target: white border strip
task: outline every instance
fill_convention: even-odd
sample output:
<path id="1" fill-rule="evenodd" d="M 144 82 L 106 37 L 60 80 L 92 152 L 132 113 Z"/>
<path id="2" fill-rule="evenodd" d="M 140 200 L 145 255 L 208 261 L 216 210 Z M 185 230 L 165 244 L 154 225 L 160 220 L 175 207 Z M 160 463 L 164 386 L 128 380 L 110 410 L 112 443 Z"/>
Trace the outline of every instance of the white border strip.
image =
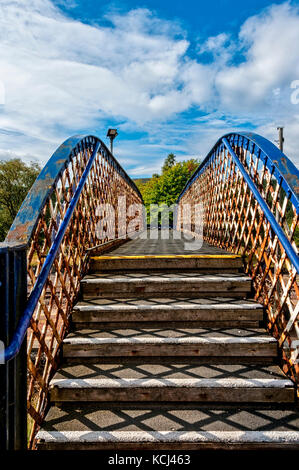
<path id="1" fill-rule="evenodd" d="M 141 443 L 177 442 L 186 443 L 232 443 L 271 443 L 294 444 L 299 444 L 299 431 L 208 431 L 187 432 L 181 431 L 153 431 L 149 432 L 143 431 L 52 431 L 46 431 L 40 430 L 37 435 L 37 439 L 47 442 L 102 443 L 108 442 Z"/>
<path id="2" fill-rule="evenodd" d="M 168 387 L 207 388 L 284 388 L 289 387 L 293 388 L 293 383 L 287 379 L 248 379 L 238 378 L 216 379 L 205 379 L 201 378 L 197 379 L 171 379 L 173 378 L 149 379 L 121 378 L 117 379 L 97 378 L 95 379 L 53 379 L 51 382 L 51 387 L 65 388 L 69 389 L 84 388 L 95 388 L 99 389 L 106 388 L 145 388 L 154 387 L 161 388 Z"/>
<path id="3" fill-rule="evenodd" d="M 109 337 L 94 338 L 82 337 L 70 337 L 63 340 L 64 344 L 77 345 L 83 344 L 81 345 L 120 344 L 161 344 L 159 345 L 168 344 L 219 344 L 264 344 L 275 343 L 278 341 L 274 338 L 269 336 L 245 337 L 208 337 L 204 338 L 196 337 L 159 337 L 161 338 L 147 336 L 149 337 L 125 337 L 121 338 Z"/>

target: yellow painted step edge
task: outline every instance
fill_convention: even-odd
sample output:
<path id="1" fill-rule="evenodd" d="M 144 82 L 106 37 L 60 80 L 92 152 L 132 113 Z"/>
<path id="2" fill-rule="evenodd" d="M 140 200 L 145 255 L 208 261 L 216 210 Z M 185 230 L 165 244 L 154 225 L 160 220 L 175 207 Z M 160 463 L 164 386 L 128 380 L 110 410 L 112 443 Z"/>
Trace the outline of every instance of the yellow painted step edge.
<path id="1" fill-rule="evenodd" d="M 92 256 L 91 259 L 94 260 L 98 260 L 121 259 L 160 259 L 169 258 L 173 259 L 178 258 L 178 259 L 183 258 L 191 259 L 193 258 L 197 259 L 214 258 L 219 259 L 228 258 L 233 259 L 242 257 L 242 255 L 231 255 L 227 254 L 229 255 L 138 255 L 116 256 Z"/>

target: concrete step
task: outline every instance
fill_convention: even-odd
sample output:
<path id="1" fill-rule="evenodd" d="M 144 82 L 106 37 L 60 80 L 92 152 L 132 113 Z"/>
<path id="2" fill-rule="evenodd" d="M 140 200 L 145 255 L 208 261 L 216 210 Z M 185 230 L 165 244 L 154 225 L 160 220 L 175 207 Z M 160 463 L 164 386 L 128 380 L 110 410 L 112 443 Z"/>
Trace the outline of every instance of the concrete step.
<path id="1" fill-rule="evenodd" d="M 263 318 L 263 306 L 253 301 L 211 297 L 207 298 L 182 299 L 176 298 L 163 299 L 159 298 L 141 299 L 111 299 L 103 298 L 87 301 L 82 301 L 76 304 L 73 311 L 72 318 L 74 329 L 91 326 L 102 328 L 111 328 L 137 326 L 147 325 L 159 327 L 163 322 L 163 326 L 174 326 L 179 323 L 178 327 L 198 327 L 202 326 L 227 327 L 258 327 Z"/>
<path id="2" fill-rule="evenodd" d="M 161 271 L 176 270 L 179 272 L 186 270 L 202 270 L 207 273 L 239 272 L 243 267 L 243 260 L 240 255 L 228 254 L 222 255 L 218 254 L 186 255 L 175 255 L 167 254 L 165 255 L 144 255 L 134 256 L 130 255 L 124 256 L 111 255 L 105 256 L 93 256 L 90 260 L 90 273 L 94 273 L 112 271 L 137 271 L 144 270 Z"/>
<path id="3" fill-rule="evenodd" d="M 64 365 L 55 375 L 50 384 L 50 397 L 52 402 L 157 402 L 192 402 L 259 403 L 294 403 L 295 397 L 294 385 L 281 371 L 278 366 L 222 365 L 213 365 L 151 364 L 146 363 L 133 366 L 113 364 L 103 364 L 91 363 L 87 364 Z"/>
<path id="4" fill-rule="evenodd" d="M 223 407 L 175 405 L 163 406 L 159 405 L 108 407 L 103 407 L 99 404 L 63 404 L 59 407 L 51 407 L 41 428 L 37 435 L 39 450 L 125 450 L 186 450 L 217 449 L 229 450 L 286 449 L 299 449 L 299 414 L 297 410 L 278 407 L 257 406 L 253 408 Z"/>
<path id="5" fill-rule="evenodd" d="M 275 339 L 267 334 L 264 329 L 217 329 L 213 328 L 181 329 L 153 329 L 145 328 L 123 329 L 115 330 L 79 330 L 69 334 L 63 342 L 63 354 L 65 358 L 73 357 L 127 357 L 174 356 L 218 357 L 250 357 L 253 361 L 255 357 L 273 358 L 277 357 L 277 343 Z"/>
<path id="6" fill-rule="evenodd" d="M 134 296 L 139 298 L 168 296 L 175 297 L 204 297 L 212 295 L 241 298 L 248 296 L 251 290 L 251 281 L 250 277 L 239 274 L 226 274 L 208 275 L 191 272 L 178 273 L 132 273 L 122 274 L 107 274 L 87 275 L 81 282 L 82 293 L 84 300 L 103 297 L 115 298 L 120 297 L 130 297 Z"/>

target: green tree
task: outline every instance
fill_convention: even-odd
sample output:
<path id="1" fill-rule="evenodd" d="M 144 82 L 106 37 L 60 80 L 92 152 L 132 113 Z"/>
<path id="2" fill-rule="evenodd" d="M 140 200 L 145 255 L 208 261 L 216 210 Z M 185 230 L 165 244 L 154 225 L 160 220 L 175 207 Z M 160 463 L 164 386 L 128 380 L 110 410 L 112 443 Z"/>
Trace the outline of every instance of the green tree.
<path id="1" fill-rule="evenodd" d="M 174 166 L 176 162 L 176 156 L 172 153 L 170 153 L 166 158 L 162 167 L 162 173 L 163 173 L 167 172 L 170 168 Z"/>
<path id="2" fill-rule="evenodd" d="M 199 162 L 194 159 L 176 163 L 167 170 L 163 172 L 161 176 L 157 176 L 152 178 L 144 185 L 140 188 L 146 207 L 150 204 L 160 204 L 165 203 L 168 205 L 175 203 L 179 195 L 187 182 L 195 170 L 198 166 Z"/>
<path id="3" fill-rule="evenodd" d="M 155 175 L 145 184 L 139 185 L 139 189 L 143 197 L 146 208 L 149 216 L 149 209 L 151 204 L 166 204 L 168 207 L 175 203 L 178 197 L 189 179 L 199 165 L 199 161 L 195 159 L 191 159 L 187 161 L 180 162 L 176 162 L 173 159 L 173 164 L 171 164 L 172 159 L 168 159 L 169 155 L 165 161 L 163 166 L 161 175 Z M 166 162 L 170 166 L 166 170 Z"/>
<path id="4" fill-rule="evenodd" d="M 40 171 L 39 165 L 35 163 L 26 164 L 19 159 L 13 159 L 6 161 L 1 161 L 0 164 L 0 241 L 3 241 L 24 199 Z"/>

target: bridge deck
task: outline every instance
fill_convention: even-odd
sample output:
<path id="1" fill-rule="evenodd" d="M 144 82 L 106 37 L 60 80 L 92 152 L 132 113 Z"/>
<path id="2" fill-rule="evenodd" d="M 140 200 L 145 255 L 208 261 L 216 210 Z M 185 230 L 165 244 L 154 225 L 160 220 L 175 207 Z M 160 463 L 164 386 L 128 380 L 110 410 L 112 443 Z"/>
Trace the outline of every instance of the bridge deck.
<path id="1" fill-rule="evenodd" d="M 169 255 L 214 255 L 223 256 L 233 254 L 219 248 L 211 245 L 204 242 L 200 248 L 197 241 L 193 239 L 189 240 L 183 236 L 180 232 L 170 230 L 168 239 L 163 237 L 167 237 L 166 231 L 162 230 L 155 231 L 155 240 L 153 237 L 154 233 L 148 230 L 143 236 L 132 240 L 109 252 L 109 256 L 118 256 Z"/>

